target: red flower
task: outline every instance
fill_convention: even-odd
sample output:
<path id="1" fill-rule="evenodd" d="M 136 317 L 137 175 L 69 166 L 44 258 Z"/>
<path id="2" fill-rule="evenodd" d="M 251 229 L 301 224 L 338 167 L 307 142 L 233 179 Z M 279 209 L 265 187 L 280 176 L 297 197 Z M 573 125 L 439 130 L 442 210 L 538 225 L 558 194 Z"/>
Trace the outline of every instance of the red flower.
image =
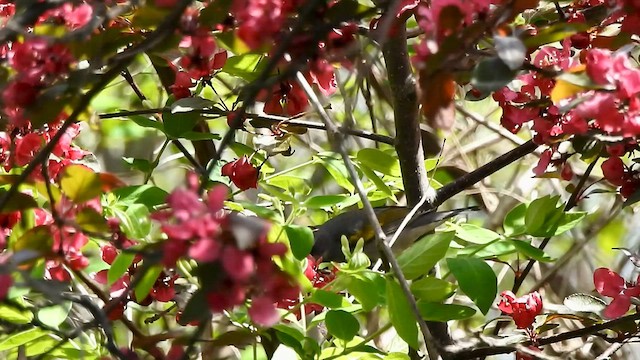
<path id="1" fill-rule="evenodd" d="M 510 291 L 505 291 L 500 294 L 502 298 L 497 307 L 504 313 L 512 317 L 518 329 L 526 329 L 531 327 L 535 321 L 535 317 L 541 313 L 543 305 L 542 304 L 542 299 L 539 293 L 536 291 L 518 298 Z"/>
<path id="2" fill-rule="evenodd" d="M 0 274 L 0 300 L 3 300 L 6 296 L 9 290 L 13 283 L 13 280 L 10 274 Z"/>
<path id="3" fill-rule="evenodd" d="M 622 161 L 619 157 L 611 157 L 603 162 L 601 166 L 602 171 L 605 178 L 611 183 L 617 186 L 621 186 L 626 182 L 625 169 L 624 163 Z"/>
<path id="4" fill-rule="evenodd" d="M 605 296 L 613 298 L 612 302 L 607 306 L 603 313 L 605 317 L 613 319 L 624 315 L 628 310 L 631 304 L 631 297 L 636 297 L 640 296 L 640 287 L 639 285 L 626 282 L 618 273 L 606 268 L 597 268 L 594 273 L 594 282 L 597 292 Z"/>
<path id="5" fill-rule="evenodd" d="M 221 172 L 223 176 L 228 176 L 231 180 L 239 189 L 244 190 L 251 188 L 257 188 L 258 173 L 259 173 L 258 169 L 251 164 L 246 156 L 234 161 L 226 164 L 222 167 Z"/>

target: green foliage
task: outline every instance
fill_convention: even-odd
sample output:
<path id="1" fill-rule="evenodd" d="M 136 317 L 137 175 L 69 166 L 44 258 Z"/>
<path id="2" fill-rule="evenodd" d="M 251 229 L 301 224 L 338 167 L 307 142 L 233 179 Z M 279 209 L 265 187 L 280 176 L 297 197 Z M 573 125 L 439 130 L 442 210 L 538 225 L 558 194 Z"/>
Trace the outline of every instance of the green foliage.
<path id="1" fill-rule="evenodd" d="M 419 241 L 399 255 L 397 260 L 405 276 L 409 279 L 414 279 L 420 276 L 428 273 L 433 266 L 444 257 L 455 234 L 454 232 L 443 232 L 434 234 Z"/>
<path id="2" fill-rule="evenodd" d="M 455 258 L 447 258 L 447 264 L 451 272 L 455 277 L 461 290 L 473 301 L 483 314 L 487 314 L 492 305 L 497 293 L 497 278 L 491 267 L 485 261 L 475 258 L 464 258 L 459 257 Z"/>
<path id="3" fill-rule="evenodd" d="M 299 260 L 305 259 L 310 252 L 313 245 L 314 241 L 312 230 L 307 227 L 294 225 L 286 225 L 284 228 L 288 238 L 290 246 L 294 256 Z"/>
<path id="4" fill-rule="evenodd" d="M 415 317 L 412 311 L 410 305 L 399 284 L 392 278 L 388 276 L 386 283 L 386 294 L 388 311 L 390 320 L 397 332 L 399 336 L 413 348 L 417 349 L 419 345 L 418 342 L 418 328 Z"/>

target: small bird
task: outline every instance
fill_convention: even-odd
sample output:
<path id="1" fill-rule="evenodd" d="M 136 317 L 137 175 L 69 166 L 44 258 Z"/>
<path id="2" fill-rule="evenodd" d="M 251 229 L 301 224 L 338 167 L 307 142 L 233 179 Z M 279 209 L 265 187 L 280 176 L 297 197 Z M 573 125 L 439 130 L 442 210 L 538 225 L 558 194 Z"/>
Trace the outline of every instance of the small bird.
<path id="1" fill-rule="evenodd" d="M 311 255 L 324 261 L 339 262 L 345 262 L 345 256 L 342 251 L 341 236 L 346 236 L 352 249 L 360 238 L 364 238 L 364 253 L 373 261 L 377 260 L 379 256 L 375 241 L 375 234 L 364 209 L 360 209 L 345 212 L 329 220 L 314 229 L 314 245 L 311 251 Z M 405 228 L 393 246 L 394 252 L 402 251 L 423 236 L 433 231 L 446 220 L 464 212 L 478 210 L 478 207 L 468 207 L 448 211 L 438 212 L 432 210 L 418 212 Z M 374 209 L 377 218 L 386 236 L 388 241 L 412 209 L 399 206 L 383 206 Z"/>

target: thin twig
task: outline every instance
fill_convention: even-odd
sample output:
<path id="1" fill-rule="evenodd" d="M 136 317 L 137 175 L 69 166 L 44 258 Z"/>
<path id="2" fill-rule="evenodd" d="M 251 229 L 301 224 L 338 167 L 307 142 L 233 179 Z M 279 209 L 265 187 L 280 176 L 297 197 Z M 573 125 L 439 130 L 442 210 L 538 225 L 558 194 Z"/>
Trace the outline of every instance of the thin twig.
<path id="1" fill-rule="evenodd" d="M 367 197 L 367 194 L 347 151 L 344 146 L 344 142 L 342 136 L 334 122 L 324 108 L 308 82 L 302 73 L 298 71 L 297 79 L 310 100 L 312 105 L 318 113 L 326 126 L 329 142 L 336 152 L 340 153 L 346 168 L 363 204 L 368 219 L 373 228 L 378 248 L 382 250 L 383 255 L 401 286 L 403 292 L 407 299 L 416 318 L 425 341 L 426 343 L 430 337 L 426 323 L 422 317 L 419 310 L 415 299 L 393 253 L 386 242 L 386 236 L 376 216 L 373 208 Z"/>
<path id="2" fill-rule="evenodd" d="M 530 140 L 516 148 L 502 155 L 488 163 L 448 184 L 444 186 L 436 191 L 436 199 L 433 206 L 437 206 L 476 183 L 532 152 L 539 146 Z"/>
<path id="3" fill-rule="evenodd" d="M 326 130 L 324 123 L 301 120 L 296 120 L 299 116 L 288 117 L 266 114 L 245 113 L 244 116 L 249 119 L 254 119 L 270 123 L 274 126 L 281 125 L 286 125 L 294 127 L 300 127 L 317 130 Z M 394 145 L 394 138 L 373 132 L 362 130 L 358 130 L 342 126 L 338 128 L 340 132 L 370 140 L 387 144 Z M 152 109 L 146 109 L 100 114 L 99 119 L 108 119 L 126 117 L 134 115 L 145 115 L 170 112 L 171 108 L 156 108 Z M 202 114 L 208 114 L 217 115 L 221 117 L 228 115 L 232 111 L 223 110 L 215 108 L 209 109 L 196 109 L 191 112 Z"/>
<path id="4" fill-rule="evenodd" d="M 620 326 L 640 319 L 640 312 L 606 322 L 601 323 L 560 334 L 543 338 L 537 339 L 536 344 L 540 346 L 548 345 L 572 339 L 595 334 L 601 331 L 619 328 Z M 493 355 L 510 353 L 518 350 L 518 346 L 514 345 L 506 346 L 476 346 L 469 349 L 459 350 L 450 352 L 451 358 L 456 360 L 471 359 Z M 527 347 L 532 344 L 530 339 L 518 345 Z"/>

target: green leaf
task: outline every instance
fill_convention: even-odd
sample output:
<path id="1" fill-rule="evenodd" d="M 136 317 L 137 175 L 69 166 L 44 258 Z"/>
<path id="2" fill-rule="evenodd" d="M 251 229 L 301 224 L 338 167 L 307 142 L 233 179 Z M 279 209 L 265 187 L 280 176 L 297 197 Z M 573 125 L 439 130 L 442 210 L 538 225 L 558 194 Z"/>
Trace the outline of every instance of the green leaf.
<path id="1" fill-rule="evenodd" d="M 65 195 L 76 203 L 82 203 L 102 195 L 102 183 L 98 174 L 84 165 L 69 165 L 64 167 L 60 183 L 61 188 Z"/>
<path id="2" fill-rule="evenodd" d="M 364 311 L 369 311 L 379 305 L 384 304 L 385 300 L 385 281 L 381 274 L 366 270 L 360 270 L 356 272 L 339 271 L 336 280 L 334 280 L 332 290 L 339 291 L 345 290 L 355 297 L 356 300 L 361 304 Z"/>
<path id="3" fill-rule="evenodd" d="M 486 244 L 501 238 L 499 234 L 492 231 L 473 224 L 466 223 L 459 225 L 455 226 L 455 233 L 456 237 L 460 239 L 471 243 L 478 244 Z"/>
<path id="4" fill-rule="evenodd" d="M 351 305 L 342 295 L 327 290 L 317 289 L 312 294 L 309 299 L 309 303 L 315 303 L 333 309 Z"/>
<path id="5" fill-rule="evenodd" d="M 561 234 L 573 228 L 583 220 L 587 214 L 586 212 L 573 212 L 571 213 L 564 213 L 558 224 L 558 226 L 554 234 L 556 236 Z"/>
<path id="6" fill-rule="evenodd" d="M 376 187 L 376 189 L 380 191 L 389 197 L 394 197 L 392 191 L 388 185 L 371 169 L 367 166 L 363 164 L 360 164 L 360 168 L 364 174 Z"/>
<path id="7" fill-rule="evenodd" d="M 27 330 L 10 335 L 0 342 L 0 351 L 4 351 L 9 350 L 28 343 L 40 338 L 48 335 L 48 333 L 38 328 L 34 328 Z"/>
<path id="8" fill-rule="evenodd" d="M 386 285 L 386 290 L 388 310 L 391 323 L 400 337 L 410 346 L 415 349 L 418 349 L 419 345 L 418 340 L 418 329 L 416 320 L 410 305 L 399 284 L 393 278 L 387 278 Z"/>
<path id="9" fill-rule="evenodd" d="M 2 209 L 0 213 L 8 213 L 18 211 L 22 211 L 33 208 L 37 208 L 38 204 L 33 197 L 27 194 L 19 192 L 15 192 L 10 198 Z M 0 189 L 0 199 L 1 199 L 7 196 L 8 191 L 4 189 Z"/>
<path id="10" fill-rule="evenodd" d="M 506 216 L 503 223 L 504 230 L 506 236 L 515 236 L 520 235 L 525 233 L 526 229 L 525 221 L 525 217 L 527 210 L 527 204 L 520 204 L 513 208 Z"/>
<path id="11" fill-rule="evenodd" d="M 60 343 L 59 339 L 53 337 L 52 334 L 47 334 L 47 336 L 39 338 L 26 344 L 25 349 L 26 349 L 25 354 L 26 356 L 31 358 L 34 356 L 42 354 L 50 350 L 56 346 Z"/>
<path id="12" fill-rule="evenodd" d="M 401 177 L 401 171 L 399 161 L 396 157 L 390 155 L 376 148 L 364 148 L 357 153 L 357 160 L 367 167 L 383 174 L 395 177 Z"/>
<path id="13" fill-rule="evenodd" d="M 27 250 L 35 251 L 41 254 L 46 254 L 50 253 L 53 245 L 53 239 L 50 227 L 46 225 L 40 225 L 29 230 L 21 236 L 12 244 L 12 248 L 16 253 L 20 251 Z"/>
<path id="14" fill-rule="evenodd" d="M 107 280 L 109 285 L 113 284 L 127 272 L 134 259 L 136 254 L 132 252 L 122 252 L 118 254 L 112 264 L 107 273 Z"/>
<path id="15" fill-rule="evenodd" d="M 532 259 L 543 262 L 550 262 L 555 260 L 547 254 L 542 250 L 538 248 L 533 246 L 526 240 L 510 239 L 510 240 L 514 245 L 516 247 L 517 251 L 529 258 Z"/>
<path id="16" fill-rule="evenodd" d="M 495 274 L 491 267 L 483 260 L 475 258 L 464 258 L 458 257 L 456 258 L 448 258 L 447 262 L 449 269 L 458 281 L 460 288 L 478 307 L 482 313 L 486 315 L 492 305 L 497 293 L 497 279 Z"/>
<path id="17" fill-rule="evenodd" d="M 349 197 L 343 194 L 339 194 L 337 195 L 319 195 L 308 198 L 303 204 L 306 207 L 312 209 L 321 209 L 335 206 L 343 201 Z"/>
<path id="18" fill-rule="evenodd" d="M 516 252 L 516 249 L 513 243 L 507 240 L 501 240 L 485 245 L 468 245 L 463 248 L 458 250 L 456 254 L 458 256 L 470 256 L 478 258 L 489 258 L 501 256 L 511 254 Z"/>
<path id="19" fill-rule="evenodd" d="M 193 321 L 199 321 L 204 319 L 210 314 L 210 310 L 207 302 L 204 290 L 200 289 L 195 292 L 188 301 L 179 319 L 178 323 L 181 325 L 186 325 Z"/>
<path id="20" fill-rule="evenodd" d="M 235 56 L 228 58 L 221 71 L 231 75 L 239 77 L 247 81 L 253 81 L 263 72 L 266 67 L 266 63 L 262 54 L 256 54 L 249 53 Z"/>
<path id="21" fill-rule="evenodd" d="M 347 341 L 353 339 L 360 329 L 359 321 L 351 314 L 342 310 L 329 310 L 325 316 L 325 323 L 329 333 L 339 339 Z"/>
<path id="22" fill-rule="evenodd" d="M 411 360 L 411 358 L 406 354 L 397 352 L 393 352 L 386 355 L 383 359 L 384 360 Z"/>
<path id="23" fill-rule="evenodd" d="M 411 290 L 415 297 L 428 302 L 440 302 L 450 297 L 454 292 L 457 287 L 456 285 L 444 280 L 430 276 L 426 276 L 411 283 Z"/>
<path id="24" fill-rule="evenodd" d="M 180 137 L 183 139 L 194 141 L 205 140 L 217 140 L 221 139 L 220 135 L 212 133 L 207 133 L 192 131 L 189 131 L 182 133 Z"/>
<path id="25" fill-rule="evenodd" d="M 436 264 L 440 260 L 444 257 L 455 234 L 454 232 L 440 232 L 428 236 L 417 242 L 400 254 L 397 259 L 399 265 L 408 280 L 414 279 L 429 272 Z"/>
<path id="26" fill-rule="evenodd" d="M 154 169 L 154 166 L 150 160 L 144 159 L 128 157 L 122 157 L 123 161 L 128 165 L 130 169 L 139 171 L 146 174 L 150 172 Z"/>
<path id="27" fill-rule="evenodd" d="M 125 213 L 129 221 L 122 223 L 123 229 L 128 235 L 139 240 L 141 240 L 148 236 L 151 231 L 151 226 L 150 213 L 148 208 L 142 204 L 132 204 L 127 207 Z"/>
<path id="28" fill-rule="evenodd" d="M 164 127 L 162 123 L 151 118 L 145 116 L 137 115 L 132 115 L 128 116 L 133 122 L 142 127 L 148 128 L 152 128 L 164 132 Z"/>
<path id="29" fill-rule="evenodd" d="M 112 193 L 119 197 L 119 202 L 126 205 L 131 204 L 141 204 L 145 206 L 150 210 L 153 210 L 153 207 L 164 203 L 168 194 L 165 190 L 155 186 L 145 184 L 145 185 L 123 187 L 116 190 Z"/>
<path id="30" fill-rule="evenodd" d="M 107 223 L 104 217 L 93 208 L 86 207 L 79 210 L 75 217 L 75 221 L 78 226 L 83 230 L 95 233 L 105 232 L 109 230 Z"/>
<path id="31" fill-rule="evenodd" d="M 211 2 L 200 12 L 199 17 L 199 23 L 204 24 L 213 25 L 222 23 L 228 15 L 232 2 L 232 0 L 216 0 Z"/>
<path id="32" fill-rule="evenodd" d="M 420 301 L 417 304 L 421 314 L 426 321 L 446 322 L 453 320 L 460 320 L 469 318 L 476 314 L 476 310 L 466 306 L 454 304 L 443 304 L 434 302 Z"/>
<path id="33" fill-rule="evenodd" d="M 314 242 L 314 238 L 312 230 L 308 227 L 304 226 L 292 225 L 286 225 L 284 228 L 293 254 L 296 259 L 301 260 L 305 259 L 310 252 L 313 246 Z"/>
<path id="34" fill-rule="evenodd" d="M 212 107 L 214 103 L 209 100 L 198 97 L 191 97 L 189 98 L 182 98 L 170 104 L 171 111 L 163 114 L 164 129 L 167 136 L 173 139 L 180 138 L 184 134 L 192 131 L 194 127 L 202 115 L 196 111 Z M 169 100 L 166 104 L 169 105 Z"/>
<path id="35" fill-rule="evenodd" d="M 525 39 L 524 43 L 527 48 L 536 48 L 542 45 L 552 43 L 569 37 L 579 32 L 585 31 L 590 27 L 586 23 L 572 22 L 574 23 L 563 22 L 559 22 L 550 26 L 538 30 L 535 35 Z"/>
<path id="36" fill-rule="evenodd" d="M 67 318 L 72 306 L 72 302 L 66 301 L 65 302 L 51 306 L 41 308 L 37 314 L 37 318 L 43 323 L 53 328 L 58 329 L 58 326 L 64 322 Z"/>
<path id="37" fill-rule="evenodd" d="M 302 330 L 298 328 L 291 325 L 278 324 L 273 327 L 277 340 L 281 342 L 282 344 L 291 348 L 300 355 L 304 355 L 304 350 L 302 344 L 305 338 Z"/>
<path id="38" fill-rule="evenodd" d="M 149 267 L 142 275 L 142 277 L 135 288 L 134 291 L 137 300 L 141 300 L 145 299 L 148 295 L 163 269 L 163 267 L 158 265 L 154 265 Z"/>
<path id="39" fill-rule="evenodd" d="M 483 60 L 477 64 L 472 74 L 471 84 L 477 89 L 482 92 L 490 92 L 498 90 L 502 88 L 511 82 L 517 73 L 512 70 L 498 57 L 493 57 Z"/>
<path id="40" fill-rule="evenodd" d="M 338 156 L 334 154 L 326 155 L 318 155 L 321 163 L 327 170 L 332 177 L 333 177 L 337 184 L 351 193 L 353 193 L 355 189 L 353 185 L 350 181 L 350 177 L 343 162 Z"/>
<path id="41" fill-rule="evenodd" d="M 562 218 L 564 213 L 561 207 L 558 207 L 559 196 L 545 196 L 531 202 L 527 208 L 525 219 L 526 232 L 532 236 L 543 237 L 552 236 L 558 227 L 558 221 Z"/>
<path id="42" fill-rule="evenodd" d="M 3 304 L 0 304 L 0 319 L 13 324 L 27 324 L 31 322 L 34 318 L 33 314 L 30 310 L 26 309 L 22 310 L 16 307 Z"/>

